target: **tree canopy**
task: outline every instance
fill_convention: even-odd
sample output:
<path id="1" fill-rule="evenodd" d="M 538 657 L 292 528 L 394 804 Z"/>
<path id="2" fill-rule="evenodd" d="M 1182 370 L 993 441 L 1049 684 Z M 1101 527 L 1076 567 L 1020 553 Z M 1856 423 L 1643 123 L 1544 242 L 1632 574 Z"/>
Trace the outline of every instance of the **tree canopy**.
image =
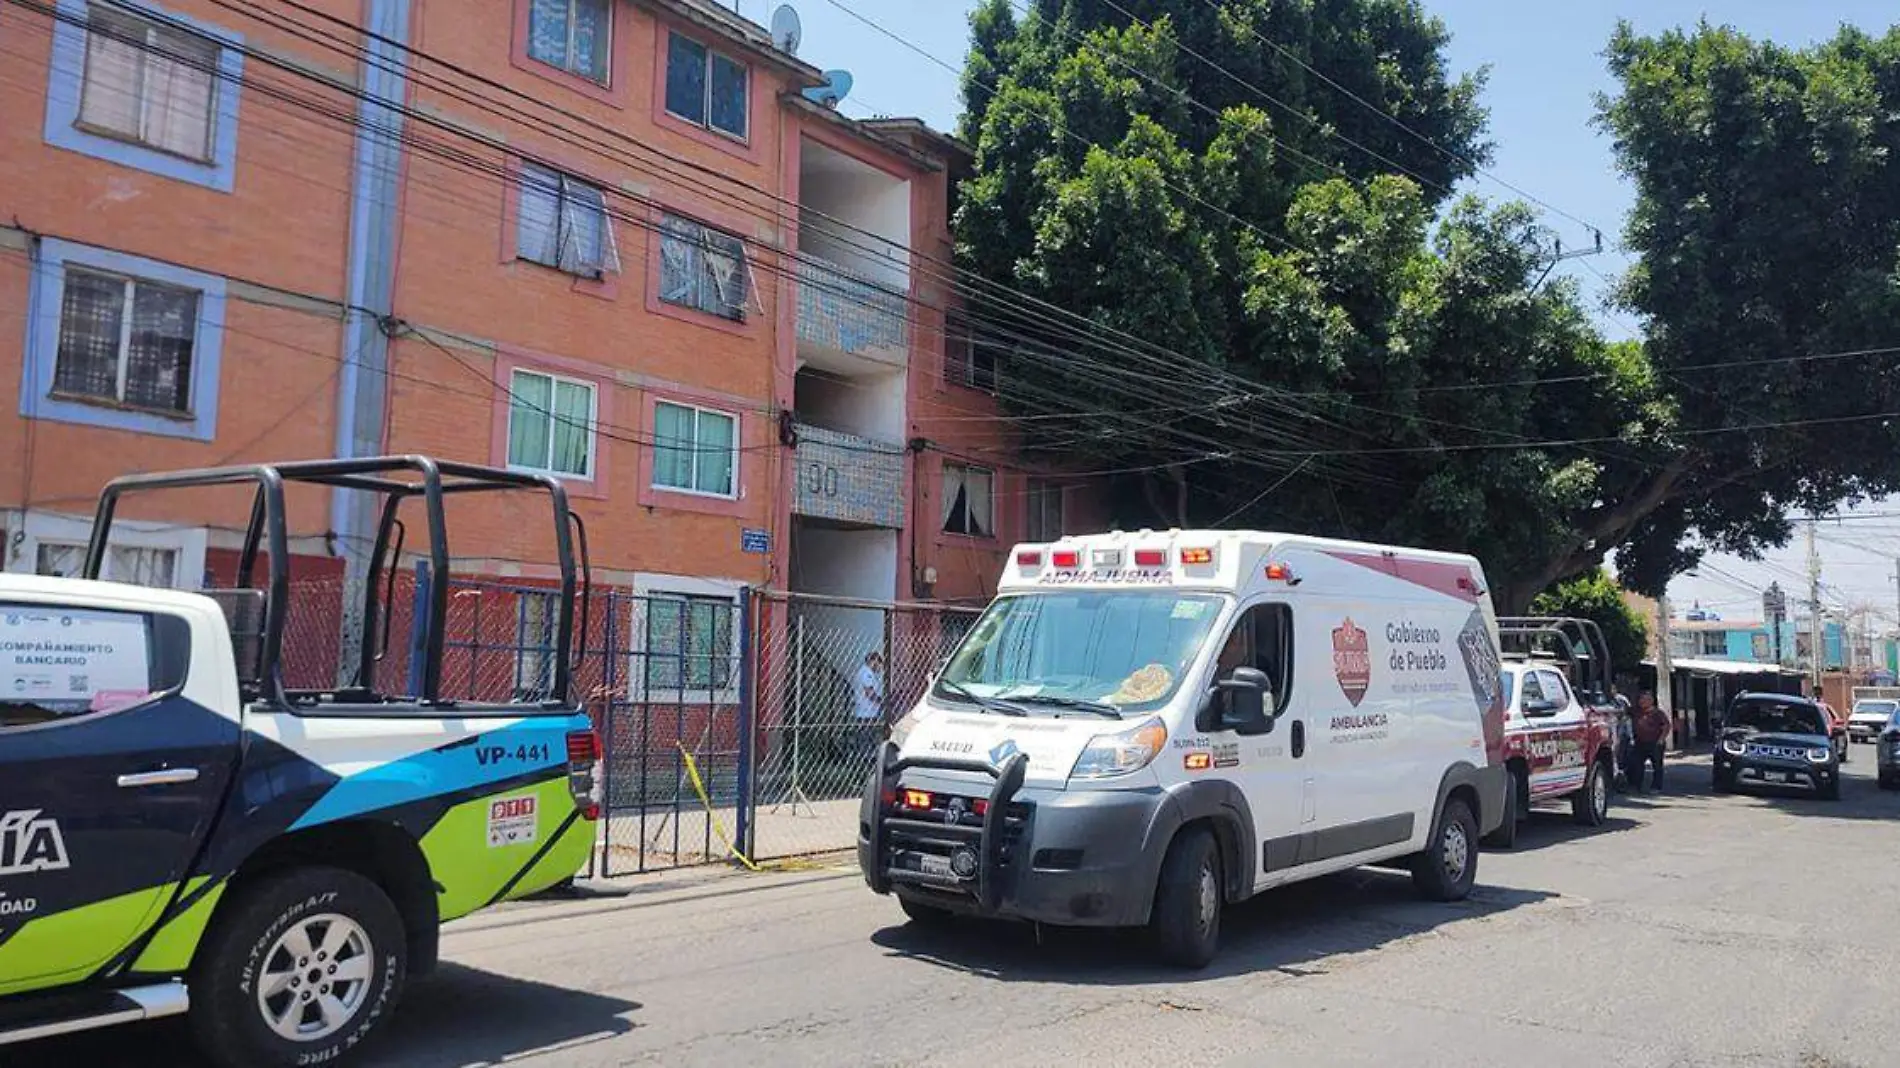
<path id="1" fill-rule="evenodd" d="M 1598 568 L 1565 581 L 1534 599 L 1530 608 L 1537 615 L 1573 617 L 1594 621 L 1602 631 L 1609 646 L 1613 669 L 1621 674 L 1633 671 L 1641 664 L 1647 652 L 1648 624 L 1625 600 L 1622 588 L 1603 569 Z"/>
<path id="2" fill-rule="evenodd" d="M 1529 207 L 1454 194 L 1487 158 L 1481 74 L 1453 77 L 1444 57 L 1448 31 L 1412 0 L 1034 0 L 1019 19 L 1009 0 L 985 0 L 973 14 L 962 132 L 976 152 L 954 219 L 960 260 L 993 285 L 973 310 L 984 342 L 1002 351 L 1001 397 L 1023 420 L 1029 451 L 1075 470 L 1116 471 L 1116 519 L 1130 525 L 1244 524 L 1470 551 L 1484 561 L 1504 608 L 1519 608 L 1556 581 L 1591 570 L 1619 545 L 1618 569 L 1651 591 L 1707 544 L 1741 551 L 1785 536 L 1784 505 L 1822 505 L 1893 484 L 1891 428 L 1874 420 L 1792 432 L 1735 429 L 1887 407 L 1894 386 L 1853 387 L 1866 362 L 1787 363 L 1789 354 L 1874 345 L 1882 311 L 1891 322 L 1896 204 L 1893 44 L 1846 36 L 1805 60 L 1709 30 L 1648 40 L 1621 31 L 1609 55 L 1624 92 L 1602 103 L 1603 121 L 1642 197 L 1628 240 L 1644 257 L 1619 294 L 1652 331 L 1647 345 L 1605 342 L 1568 282 L 1550 278 L 1552 236 Z M 1838 243 L 1829 233 L 1850 218 L 1867 223 Z M 1737 358 L 1751 362 L 1740 374 L 1703 372 Z M 1829 453 L 1834 440 L 1864 455 Z"/>

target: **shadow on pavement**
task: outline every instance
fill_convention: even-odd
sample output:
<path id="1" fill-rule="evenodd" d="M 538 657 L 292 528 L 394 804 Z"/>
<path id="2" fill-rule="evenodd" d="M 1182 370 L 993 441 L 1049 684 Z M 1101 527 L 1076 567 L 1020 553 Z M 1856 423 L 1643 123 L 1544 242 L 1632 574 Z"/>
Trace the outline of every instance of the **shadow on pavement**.
<path id="1" fill-rule="evenodd" d="M 1327 958 L 1365 951 L 1455 922 L 1496 914 L 1555 896 L 1541 892 L 1480 885 L 1465 902 L 1446 904 L 1421 901 L 1407 876 L 1364 868 L 1267 892 L 1224 912 L 1221 955 L 1204 971 L 1185 971 L 1156 964 L 1140 931 L 1092 928 L 1051 928 L 996 921 L 956 920 L 938 928 L 903 922 L 874 932 L 871 940 L 894 956 L 1000 980 L 1105 985 L 1191 982 L 1269 971 L 1304 977 L 1327 972 Z"/>
<path id="2" fill-rule="evenodd" d="M 1618 812 L 1627 797 L 1620 796 L 1613 799 L 1605 823 L 1596 827 L 1588 827 L 1578 824 L 1567 810 L 1560 811 L 1557 807 L 1534 809 L 1520 826 L 1515 844 L 1509 849 L 1486 848 L 1486 852 L 1525 853 L 1563 846 L 1582 841 L 1639 829 L 1644 824 Z"/>
<path id="3" fill-rule="evenodd" d="M 1857 752 L 1858 759 L 1843 767 L 1841 799 L 1833 801 L 1819 799 L 1805 788 L 1759 785 L 1737 789 L 1727 794 L 1714 793 L 1711 761 L 1707 756 L 1691 757 L 1668 765 L 1665 792 L 1622 796 L 1619 801 L 1633 808 L 1641 807 L 1653 810 L 1656 818 L 1667 819 L 1668 800 L 1694 799 L 1703 804 L 1769 807 L 1792 815 L 1860 821 L 1900 821 L 1900 792 L 1879 790 L 1874 761 Z"/>
<path id="4" fill-rule="evenodd" d="M 364 1047 L 364 1056 L 351 1065 L 415 1068 L 456 1068 L 512 1062 L 534 1054 L 578 1048 L 622 1034 L 641 1025 L 630 1017 L 642 1007 L 639 1003 L 495 974 L 444 962 L 435 975 L 408 989 L 395 1015 Z M 5 1068 L 206 1068 L 208 1063 L 196 1054 L 189 1029 L 181 1018 L 110 1029 L 6 1048 L 0 1059 Z"/>

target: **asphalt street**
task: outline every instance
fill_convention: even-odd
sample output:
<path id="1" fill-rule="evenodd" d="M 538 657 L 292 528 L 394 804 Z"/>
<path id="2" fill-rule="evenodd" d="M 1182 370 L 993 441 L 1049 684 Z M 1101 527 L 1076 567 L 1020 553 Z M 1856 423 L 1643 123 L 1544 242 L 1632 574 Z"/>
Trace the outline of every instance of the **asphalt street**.
<path id="1" fill-rule="evenodd" d="M 1876 792 L 1871 747 L 1855 746 L 1843 801 L 1710 795 L 1706 761 L 1673 765 L 1665 796 L 1619 799 L 1608 827 L 1586 832 L 1559 812 L 1538 813 L 1513 853 L 1483 855 L 1478 893 L 1457 906 L 1421 903 L 1403 876 L 1360 871 L 1266 895 L 1228 914 L 1224 955 L 1201 974 L 1152 966 L 1134 936 L 973 924 L 946 935 L 908 927 L 894 901 L 873 896 L 851 871 L 702 876 L 624 887 L 590 900 L 521 904 L 450 927 L 442 972 L 412 992 L 361 1064 L 404 1067 L 670 1065 L 1322 1065 L 1751 1066 L 1900 1066 L 1900 793 Z M 184 1026 L 166 1022 L 0 1051 L 4 1068 L 190 1068 Z"/>

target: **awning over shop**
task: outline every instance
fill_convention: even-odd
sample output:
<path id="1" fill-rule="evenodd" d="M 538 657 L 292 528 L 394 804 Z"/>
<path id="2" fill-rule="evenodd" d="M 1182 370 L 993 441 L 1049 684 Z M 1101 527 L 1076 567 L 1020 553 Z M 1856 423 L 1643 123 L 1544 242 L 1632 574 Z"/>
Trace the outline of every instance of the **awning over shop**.
<path id="1" fill-rule="evenodd" d="M 1802 673 L 1781 665 L 1761 662 L 1718 659 L 1690 658 L 1676 658 L 1671 661 L 1672 669 L 1710 675 L 1739 676 L 1774 674 L 1797 677 Z M 1644 660 L 1643 665 L 1652 669 L 1657 667 L 1655 660 Z"/>

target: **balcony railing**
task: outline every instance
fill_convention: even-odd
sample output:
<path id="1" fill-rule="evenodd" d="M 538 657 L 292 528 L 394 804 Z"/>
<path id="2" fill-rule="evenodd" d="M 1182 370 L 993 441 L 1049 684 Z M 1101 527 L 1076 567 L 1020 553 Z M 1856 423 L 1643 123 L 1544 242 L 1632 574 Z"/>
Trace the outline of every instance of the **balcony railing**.
<path id="1" fill-rule="evenodd" d="M 904 476 L 903 447 L 799 423 L 796 453 L 797 481 L 794 510 L 798 515 L 893 529 L 904 526 Z"/>
<path id="2" fill-rule="evenodd" d="M 907 353 L 906 295 L 863 278 L 842 267 L 806 257 L 797 261 L 798 287 L 797 336 L 800 342 L 859 356 L 873 350 L 892 350 L 899 360 Z"/>

